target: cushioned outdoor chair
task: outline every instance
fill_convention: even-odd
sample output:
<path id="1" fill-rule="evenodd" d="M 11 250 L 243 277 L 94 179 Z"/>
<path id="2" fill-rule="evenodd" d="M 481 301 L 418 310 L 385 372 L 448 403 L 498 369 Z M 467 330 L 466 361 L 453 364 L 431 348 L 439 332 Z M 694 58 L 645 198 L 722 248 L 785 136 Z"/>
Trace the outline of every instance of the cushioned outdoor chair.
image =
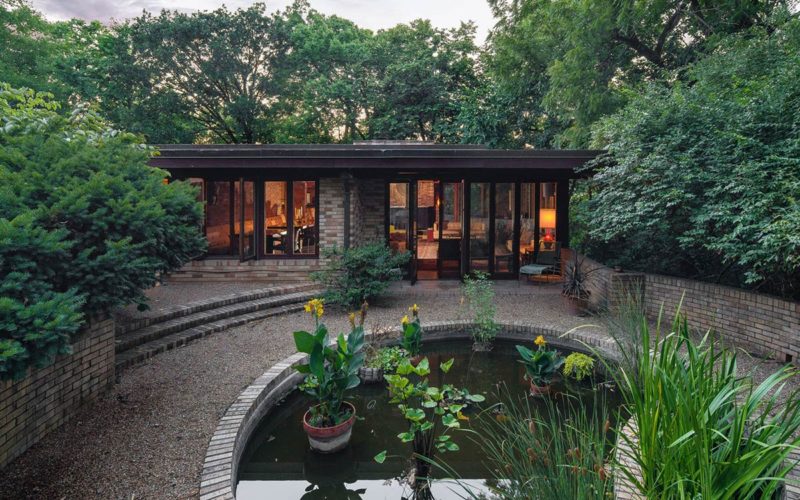
<path id="1" fill-rule="evenodd" d="M 519 271 L 520 276 L 524 276 L 529 280 L 534 277 L 539 276 L 561 275 L 560 255 L 561 243 L 556 241 L 554 250 L 540 251 L 536 255 L 534 263 L 522 266 Z"/>

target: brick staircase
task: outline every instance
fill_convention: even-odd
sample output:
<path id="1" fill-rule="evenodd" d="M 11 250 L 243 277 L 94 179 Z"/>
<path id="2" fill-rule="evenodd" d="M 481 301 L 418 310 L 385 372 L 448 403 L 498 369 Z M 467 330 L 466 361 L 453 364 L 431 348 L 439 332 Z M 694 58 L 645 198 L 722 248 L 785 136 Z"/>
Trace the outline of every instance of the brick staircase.
<path id="1" fill-rule="evenodd" d="M 187 304 L 160 309 L 156 315 L 130 321 L 117 325 L 115 339 L 116 361 L 116 372 L 118 376 L 124 369 L 162 352 L 179 347 L 199 338 L 230 328 L 254 321 L 283 314 L 302 310 L 304 303 L 321 292 L 315 285 L 305 283 L 296 285 L 282 285 L 217 297 Z"/>

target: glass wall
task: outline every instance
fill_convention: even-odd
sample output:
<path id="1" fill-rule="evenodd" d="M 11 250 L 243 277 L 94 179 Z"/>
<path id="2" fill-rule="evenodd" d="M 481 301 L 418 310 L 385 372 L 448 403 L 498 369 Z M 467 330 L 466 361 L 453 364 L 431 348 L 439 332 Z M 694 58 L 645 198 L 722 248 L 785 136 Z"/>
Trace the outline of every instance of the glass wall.
<path id="1" fill-rule="evenodd" d="M 490 183 L 470 183 L 470 224 L 469 249 L 470 269 L 487 272 L 489 271 L 489 260 L 490 256 L 489 241 L 490 191 Z"/>
<path id="2" fill-rule="evenodd" d="M 264 201 L 265 216 L 264 229 L 265 238 L 264 251 L 265 255 L 280 255 L 288 253 L 288 222 L 287 215 L 288 211 L 287 194 L 287 183 L 283 181 L 268 181 L 264 183 L 265 196 Z"/>
<path id="3" fill-rule="evenodd" d="M 514 271 L 513 258 L 514 228 L 514 183 L 495 183 L 495 194 L 494 229 L 495 233 L 494 256 L 494 273 L 510 273 Z"/>
<path id="4" fill-rule="evenodd" d="M 409 215 L 409 183 L 405 182 L 389 183 L 389 202 L 388 223 L 389 245 L 391 249 L 397 252 L 403 252 L 408 249 Z"/>
<path id="5" fill-rule="evenodd" d="M 522 265 L 533 263 L 536 240 L 536 223 L 535 219 L 536 205 L 536 183 L 522 183 L 520 197 L 520 263 Z"/>
<path id="6" fill-rule="evenodd" d="M 316 200 L 317 194 L 315 181 L 293 181 L 294 238 L 294 254 L 313 255 L 317 253 L 316 229 L 317 221 L 316 208 L 317 204 Z"/>
<path id="7" fill-rule="evenodd" d="M 255 183 L 251 181 L 244 181 L 242 185 L 238 180 L 234 185 L 234 252 L 239 252 L 240 248 L 240 244 L 239 239 L 242 239 L 241 243 L 242 257 L 247 258 L 251 258 L 255 256 Z M 242 220 L 242 194 L 244 203 L 244 217 Z M 240 227 L 243 221 L 244 227 Z"/>
<path id="8" fill-rule="evenodd" d="M 463 195 L 461 182 L 442 182 L 442 198 L 439 202 L 441 206 L 441 235 L 439 247 L 440 277 L 459 277 L 461 264 L 461 245 L 463 233 Z"/>
<path id="9" fill-rule="evenodd" d="M 551 251 L 555 249 L 555 242 L 557 241 L 556 226 L 556 194 L 557 182 L 540 183 L 539 218 L 539 228 L 540 250 Z"/>
<path id="10" fill-rule="evenodd" d="M 232 202 L 232 183 L 228 181 L 210 181 L 208 185 L 208 195 L 206 213 L 206 234 L 208 241 L 208 255 L 234 255 L 231 226 L 233 221 Z"/>

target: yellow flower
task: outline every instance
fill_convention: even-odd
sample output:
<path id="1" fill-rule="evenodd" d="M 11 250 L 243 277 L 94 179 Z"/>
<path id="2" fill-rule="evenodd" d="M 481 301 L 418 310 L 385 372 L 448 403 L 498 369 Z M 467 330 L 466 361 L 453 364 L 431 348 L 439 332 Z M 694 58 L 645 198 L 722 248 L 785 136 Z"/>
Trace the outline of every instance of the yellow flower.
<path id="1" fill-rule="evenodd" d="M 323 300 L 315 298 L 308 301 L 304 306 L 304 310 L 317 318 L 321 318 L 324 312 L 323 304 Z"/>
<path id="2" fill-rule="evenodd" d="M 544 346 L 547 343 L 542 335 L 540 335 L 535 339 L 534 344 L 540 347 Z"/>
<path id="3" fill-rule="evenodd" d="M 459 420 L 468 421 L 470 420 L 468 416 L 466 416 L 460 411 L 458 411 L 457 414 L 457 419 Z"/>
<path id="4" fill-rule="evenodd" d="M 355 318 L 356 316 L 354 312 L 350 312 L 348 317 L 351 325 L 351 327 L 355 328 Z"/>
<path id="5" fill-rule="evenodd" d="M 407 315 L 404 315 L 401 321 L 402 325 L 407 325 L 409 323 L 409 319 Z"/>
<path id="6" fill-rule="evenodd" d="M 419 309 L 417 304 L 413 304 L 413 306 L 409 308 L 409 311 L 415 316 L 419 315 L 418 314 Z"/>

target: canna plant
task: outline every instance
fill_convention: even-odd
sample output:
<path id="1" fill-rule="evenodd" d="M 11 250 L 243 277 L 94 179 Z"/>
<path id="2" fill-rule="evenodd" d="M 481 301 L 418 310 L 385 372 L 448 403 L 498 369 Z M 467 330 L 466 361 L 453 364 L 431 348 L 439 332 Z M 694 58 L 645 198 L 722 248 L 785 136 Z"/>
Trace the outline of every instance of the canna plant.
<path id="1" fill-rule="evenodd" d="M 522 359 L 518 360 L 525 368 L 527 377 L 533 386 L 542 387 L 546 387 L 550 385 L 554 376 L 558 370 L 564 363 L 564 359 L 557 350 L 547 349 L 544 337 L 539 335 L 534 342 L 538 349 L 533 350 L 521 345 L 517 345 L 516 348 Z"/>
<path id="2" fill-rule="evenodd" d="M 421 350 L 423 329 L 422 329 L 419 317 L 419 309 L 416 303 L 408 309 L 411 314 L 411 319 L 406 315 L 401 319 L 402 333 L 401 344 L 403 348 L 411 357 L 418 356 Z"/>

